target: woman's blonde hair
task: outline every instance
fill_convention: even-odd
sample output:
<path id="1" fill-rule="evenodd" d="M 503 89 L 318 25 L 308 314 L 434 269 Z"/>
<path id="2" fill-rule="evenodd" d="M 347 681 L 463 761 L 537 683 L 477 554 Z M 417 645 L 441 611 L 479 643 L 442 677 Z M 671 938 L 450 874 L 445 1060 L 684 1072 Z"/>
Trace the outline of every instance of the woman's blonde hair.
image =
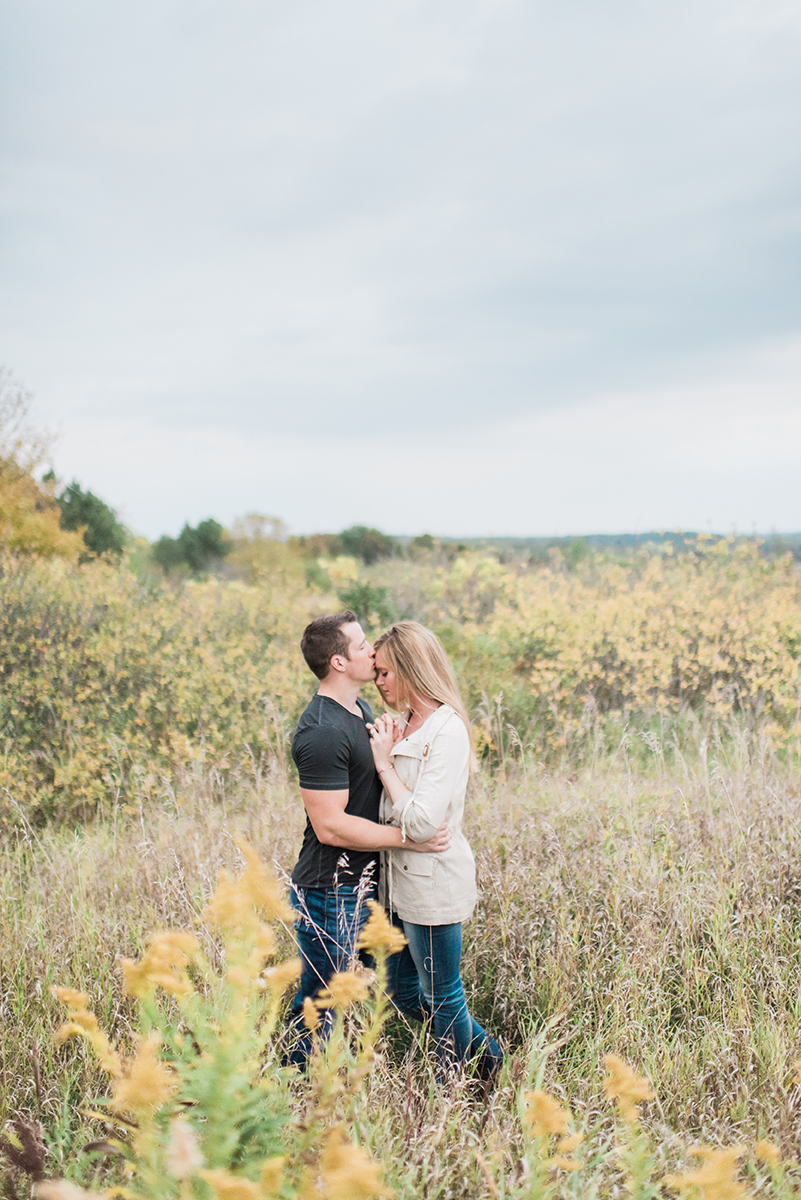
<path id="1" fill-rule="evenodd" d="M 418 622 L 408 620 L 398 622 L 376 640 L 373 647 L 376 653 L 380 650 L 395 677 L 396 708 L 414 708 L 416 700 L 429 699 L 450 705 L 462 720 L 467 730 L 470 741 L 470 770 L 474 770 L 477 764 L 472 744 L 472 727 L 450 662 L 442 644 L 435 634 Z"/>

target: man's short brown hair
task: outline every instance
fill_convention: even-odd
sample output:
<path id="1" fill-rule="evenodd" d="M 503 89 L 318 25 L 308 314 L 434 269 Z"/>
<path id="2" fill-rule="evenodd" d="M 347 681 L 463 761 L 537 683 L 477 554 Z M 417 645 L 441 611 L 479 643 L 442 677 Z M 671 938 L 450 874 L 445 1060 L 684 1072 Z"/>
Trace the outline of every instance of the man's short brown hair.
<path id="1" fill-rule="evenodd" d="M 342 631 L 344 625 L 357 622 L 357 615 L 350 609 L 334 615 L 328 615 L 315 619 L 305 628 L 301 641 L 301 649 L 307 664 L 319 680 L 323 680 L 329 675 L 331 659 L 336 654 L 349 659 L 349 643 Z"/>

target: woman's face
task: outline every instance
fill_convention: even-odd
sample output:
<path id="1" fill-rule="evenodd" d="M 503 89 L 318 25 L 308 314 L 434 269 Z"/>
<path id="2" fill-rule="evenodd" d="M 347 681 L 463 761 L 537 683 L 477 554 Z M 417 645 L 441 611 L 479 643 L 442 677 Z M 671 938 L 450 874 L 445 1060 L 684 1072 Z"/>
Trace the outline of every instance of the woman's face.
<path id="1" fill-rule="evenodd" d="M 380 648 L 375 652 L 376 685 L 386 705 L 391 708 L 395 708 L 396 699 L 395 674 L 388 664 Z"/>

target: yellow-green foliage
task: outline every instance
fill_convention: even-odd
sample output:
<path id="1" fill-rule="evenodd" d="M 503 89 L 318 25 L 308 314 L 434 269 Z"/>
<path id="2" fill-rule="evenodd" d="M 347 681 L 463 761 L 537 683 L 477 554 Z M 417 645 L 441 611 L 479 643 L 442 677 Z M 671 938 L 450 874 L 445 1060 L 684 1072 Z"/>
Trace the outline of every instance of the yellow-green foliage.
<path id="1" fill-rule="evenodd" d="M 236 583 L 187 583 L 179 592 L 142 585 L 130 571 L 99 562 L 79 568 L 51 561 L 5 559 L 0 580 L 0 659 L 4 680 L 0 696 L 0 735 L 4 752 L 0 772 L 5 820 L 21 809 L 31 815 L 63 815 L 86 811 L 104 798 L 118 798 L 155 787 L 181 765 L 194 760 L 227 769 L 245 756 L 256 759 L 285 749 L 278 710 L 292 714 L 301 707 L 311 679 L 298 662 L 297 638 L 319 598 L 294 589 L 275 593 Z"/>
<path id="2" fill-rule="evenodd" d="M 286 751 L 286 735 L 315 683 L 299 656 L 299 636 L 310 617 L 338 607 L 335 589 L 353 585 L 357 563 L 341 557 L 317 569 L 330 593 L 306 586 L 294 554 L 281 543 L 251 537 L 253 582 L 188 582 L 178 591 L 142 582 L 125 566 L 4 558 L 0 575 L 0 747 L 1 815 L 6 821 L 20 811 L 34 817 L 83 813 L 103 802 L 156 790 L 189 762 L 204 762 L 224 771 Z M 380 594 L 390 611 L 422 620 L 439 633 L 452 656 L 470 707 L 476 715 L 477 746 L 490 760 L 503 759 L 513 741 L 532 745 L 539 757 L 578 752 L 596 742 L 615 713 L 625 721 L 668 723 L 690 708 L 710 724 L 736 718 L 762 731 L 774 747 L 795 746 L 801 737 L 799 656 L 801 652 L 801 581 L 792 560 L 762 558 L 755 543 L 700 540 L 678 556 L 647 549 L 622 562 L 596 556 L 571 569 L 557 554 L 547 567 L 505 565 L 492 555 L 471 553 L 444 564 L 435 559 L 392 560 L 361 571 L 363 595 Z M 283 555 L 280 562 L 255 553 L 272 545 Z"/>
<path id="3" fill-rule="evenodd" d="M 13 552 L 31 553 L 47 557 L 56 556 L 75 561 L 86 549 L 82 530 L 70 531 L 61 528 L 61 511 L 55 500 L 53 484 L 40 485 L 28 469 L 23 467 L 12 457 L 0 457 L 0 536 L 3 548 Z"/>
<path id="4" fill-rule="evenodd" d="M 622 711 L 631 717 L 671 716 L 690 706 L 723 721 L 736 713 L 761 723 L 776 746 L 801 736 L 798 714 L 801 703 L 801 579 L 792 558 L 764 559 L 756 543 L 700 539 L 679 556 L 648 548 L 621 562 L 595 555 L 571 570 L 558 553 L 545 568 L 516 568 L 474 553 L 421 575 L 413 602 L 421 619 L 434 626 L 456 659 L 460 677 L 474 704 L 502 690 L 510 721 L 523 733 L 533 725 L 548 747 L 564 746 L 608 711 Z"/>

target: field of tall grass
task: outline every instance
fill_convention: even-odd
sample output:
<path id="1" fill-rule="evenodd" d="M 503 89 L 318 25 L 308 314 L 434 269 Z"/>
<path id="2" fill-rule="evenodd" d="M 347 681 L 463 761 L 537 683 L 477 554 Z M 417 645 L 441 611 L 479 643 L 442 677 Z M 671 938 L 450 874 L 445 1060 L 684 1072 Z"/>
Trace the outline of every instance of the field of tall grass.
<path id="1" fill-rule="evenodd" d="M 797 773 L 799 586 L 792 567 L 723 544 L 671 561 L 657 557 L 525 570 L 489 559 L 380 565 L 354 579 L 346 563 L 325 589 L 250 589 L 210 582 L 171 593 L 100 564 L 85 571 L 7 564 L 4 686 L 5 832 L 0 851 L 0 1073 L 6 1194 L 21 1196 L 36 1175 L 120 1194 L 253 1200 L 268 1196 L 537 1197 L 685 1194 L 719 1200 L 752 1194 L 795 1195 L 801 1190 L 801 1067 L 801 794 Z M 481 903 L 466 930 L 464 969 L 471 1009 L 508 1048 L 508 1069 L 489 1093 L 469 1078 L 438 1084 L 419 1032 L 365 998 L 348 1017 L 352 1041 L 342 1036 L 308 1085 L 281 1073 L 276 1030 L 258 1023 L 277 976 L 232 972 L 242 947 L 223 953 L 225 926 L 207 915 L 220 871 L 242 874 L 242 838 L 284 883 L 298 849 L 303 816 L 285 740 L 310 684 L 297 662 L 296 639 L 308 614 L 329 608 L 358 583 L 367 602 L 426 619 L 449 643 L 476 717 L 482 761 L 470 787 L 468 830 L 478 863 Z M 160 1076 L 151 1041 L 137 1043 L 160 1105 L 138 1112 L 83 1039 L 55 1037 L 68 1014 L 52 987 L 77 989 L 124 1061 L 136 1062 L 136 1032 L 159 1032 L 172 1074 Z M 203 956 L 189 964 L 190 991 L 137 1001 L 123 986 L 122 959 L 148 961 L 150 935 L 168 929 L 192 931 Z M 252 1135 L 239 1124 L 227 1150 L 198 1087 L 214 1043 L 242 1055 L 231 1097 L 258 1096 Z M 277 964 L 293 955 L 291 931 L 278 907 L 271 917 Z M 184 1138 L 184 1166 L 174 1172 L 177 1133 Z"/>

